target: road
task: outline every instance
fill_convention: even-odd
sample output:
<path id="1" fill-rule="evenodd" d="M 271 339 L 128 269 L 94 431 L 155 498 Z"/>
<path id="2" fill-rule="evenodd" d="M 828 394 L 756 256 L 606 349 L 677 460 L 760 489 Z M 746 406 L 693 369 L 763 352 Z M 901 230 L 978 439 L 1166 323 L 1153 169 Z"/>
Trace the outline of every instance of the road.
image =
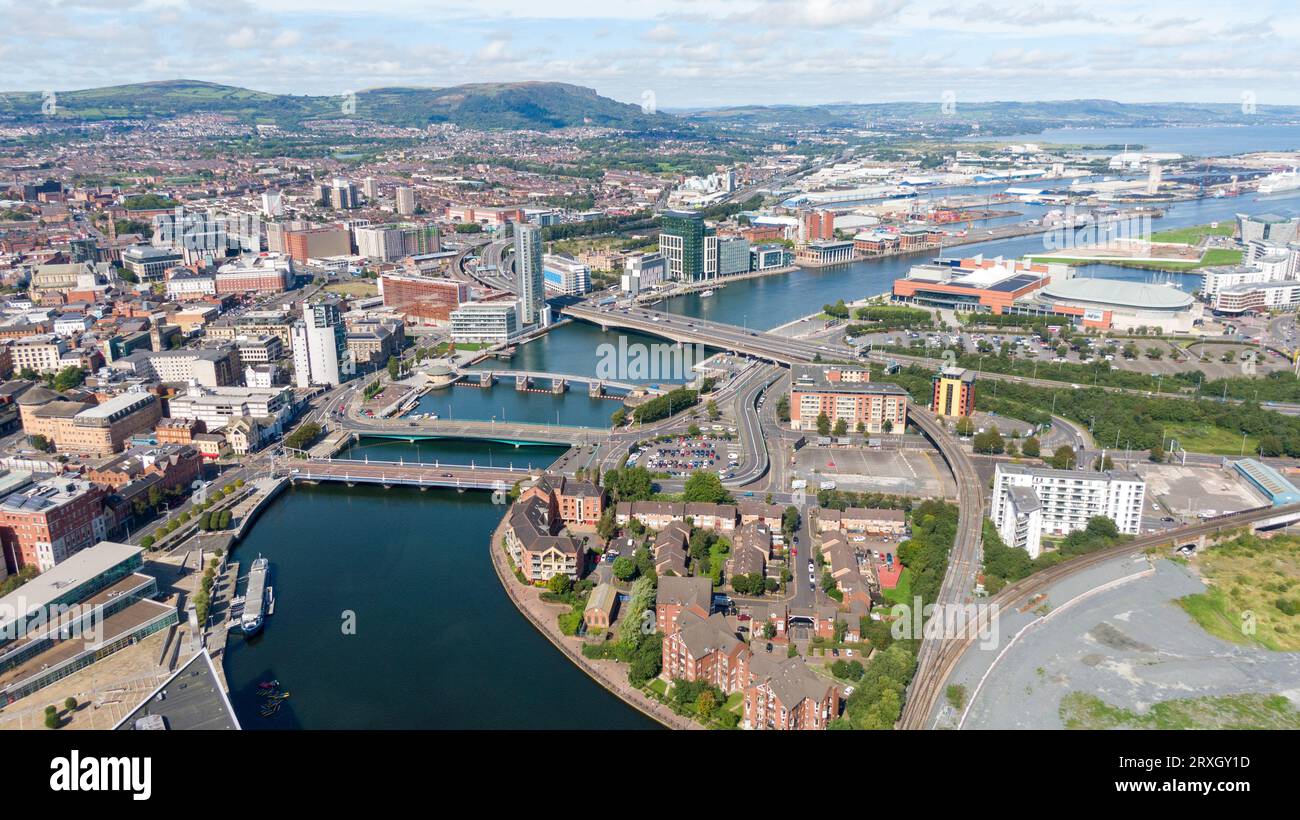
<path id="1" fill-rule="evenodd" d="M 623 328 L 663 337 L 677 342 L 701 344 L 761 358 L 781 364 L 806 363 L 820 358 L 853 356 L 852 352 L 845 348 L 824 344 L 819 344 L 778 336 L 762 331 L 736 327 L 729 324 L 669 314 L 637 306 L 599 308 L 586 304 L 578 304 L 564 308 L 562 313 L 597 324 L 604 328 Z"/>

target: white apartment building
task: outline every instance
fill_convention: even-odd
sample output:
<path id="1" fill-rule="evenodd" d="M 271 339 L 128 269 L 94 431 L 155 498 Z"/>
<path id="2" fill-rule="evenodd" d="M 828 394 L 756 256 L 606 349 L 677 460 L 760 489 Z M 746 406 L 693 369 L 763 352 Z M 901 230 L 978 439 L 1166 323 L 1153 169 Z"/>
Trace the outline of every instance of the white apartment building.
<path id="1" fill-rule="evenodd" d="M 1038 535 L 1063 536 L 1086 527 L 1089 518 L 1100 516 L 1114 520 L 1120 533 L 1135 534 L 1140 533 L 1142 512 L 1145 496 L 1145 482 L 1134 473 L 1112 471 L 1060 470 L 999 463 L 996 468 L 990 517 L 1007 543 L 1023 544 L 1031 557 L 1037 557 L 1040 550 L 1039 539 L 1028 534 L 1028 528 L 1037 520 Z M 1036 511 L 1026 495 L 1016 487 L 1030 490 L 1039 505 Z"/>
<path id="2" fill-rule="evenodd" d="M 183 268 L 174 268 L 167 279 L 165 287 L 165 292 L 167 299 L 175 301 L 183 301 L 216 294 L 216 277 L 211 274 L 193 272 Z"/>
<path id="3" fill-rule="evenodd" d="M 338 306 L 330 301 L 314 304 L 303 303 L 303 319 L 294 323 L 291 333 L 296 385 L 301 389 L 317 385 L 337 386 L 355 373 L 354 363 L 346 344 L 346 331 Z"/>
<path id="4" fill-rule="evenodd" d="M 516 302 L 467 302 L 450 313 L 452 341 L 456 342 L 497 344 L 508 341 L 516 335 L 519 329 Z"/>
<path id="5" fill-rule="evenodd" d="M 1203 270 L 1202 277 L 1201 296 L 1212 304 L 1219 292 L 1225 288 L 1276 281 L 1286 278 L 1288 263 L 1284 259 L 1270 261 L 1266 267 L 1263 263 L 1208 267 Z"/>
<path id="6" fill-rule="evenodd" d="M 545 302 L 545 279 L 542 255 L 541 229 L 536 226 L 523 223 L 514 225 L 515 236 L 514 247 L 519 299 L 518 323 L 523 326 L 538 324 L 539 313 Z"/>

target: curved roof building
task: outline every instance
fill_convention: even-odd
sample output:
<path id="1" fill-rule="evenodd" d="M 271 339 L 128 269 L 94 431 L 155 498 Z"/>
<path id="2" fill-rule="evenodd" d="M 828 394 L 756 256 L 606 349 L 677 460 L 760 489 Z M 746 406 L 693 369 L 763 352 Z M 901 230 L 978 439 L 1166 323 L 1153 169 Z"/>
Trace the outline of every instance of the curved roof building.
<path id="1" fill-rule="evenodd" d="M 1054 305 L 1082 309 L 1085 321 L 1124 330 L 1140 327 L 1157 327 L 1168 332 L 1186 332 L 1191 330 L 1195 317 L 1195 302 L 1191 295 L 1171 286 L 1147 284 L 1113 279 L 1073 278 L 1048 284 L 1036 295 L 1038 300 Z"/>

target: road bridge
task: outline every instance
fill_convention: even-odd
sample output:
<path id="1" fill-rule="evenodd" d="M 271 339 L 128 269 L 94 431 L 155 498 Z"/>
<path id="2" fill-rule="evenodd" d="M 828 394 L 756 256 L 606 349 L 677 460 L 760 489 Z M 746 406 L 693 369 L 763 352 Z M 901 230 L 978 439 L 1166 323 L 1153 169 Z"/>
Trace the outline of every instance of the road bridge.
<path id="1" fill-rule="evenodd" d="M 519 446 L 534 445 L 558 445 L 589 444 L 603 441 L 610 437 L 610 430 L 602 428 L 523 422 L 434 419 L 348 419 L 334 421 L 336 428 L 352 432 L 365 437 L 412 441 L 434 439 L 454 439 L 495 441 Z"/>
<path id="2" fill-rule="evenodd" d="M 604 329 L 621 328 L 657 336 L 681 343 L 700 344 L 787 365 L 829 358 L 847 358 L 854 354 L 845 348 L 808 342 L 723 323 L 671 314 L 632 306 L 621 308 L 610 306 L 599 308 L 586 303 L 565 307 L 561 313 L 599 325 Z"/>
<path id="3" fill-rule="evenodd" d="M 287 476 L 291 482 L 339 482 L 349 484 L 375 484 L 383 486 L 414 486 L 422 488 L 445 488 L 461 490 L 509 490 L 515 482 L 533 480 L 546 471 L 542 465 L 528 467 L 469 465 L 448 465 L 398 461 L 368 461 L 345 459 L 306 459 L 294 462 L 287 470 Z"/>

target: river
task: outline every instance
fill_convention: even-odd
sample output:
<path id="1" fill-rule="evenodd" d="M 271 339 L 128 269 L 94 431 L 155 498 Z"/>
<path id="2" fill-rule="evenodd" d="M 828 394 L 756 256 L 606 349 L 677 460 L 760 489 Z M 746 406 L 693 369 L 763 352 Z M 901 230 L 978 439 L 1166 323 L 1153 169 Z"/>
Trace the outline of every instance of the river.
<path id="1" fill-rule="evenodd" d="M 487 540 L 504 511 L 485 494 L 332 485 L 292 488 L 270 507 L 234 554 L 245 566 L 260 553 L 270 558 L 277 605 L 262 634 L 248 641 L 232 636 L 225 664 L 235 706 L 247 728 L 628 728 L 654 725 L 586 677 L 529 625 L 506 597 L 490 564 Z M 824 303 L 880 294 L 924 256 L 879 259 L 728 283 L 712 297 L 686 296 L 664 303 L 666 311 L 767 329 L 819 310 Z M 607 419 L 617 402 L 588 399 L 583 391 L 561 397 L 518 393 L 508 384 L 486 391 L 467 388 L 439 391 L 426 400 L 434 412 L 446 400 L 449 416 L 490 418 L 499 404 L 507 419 L 549 422 L 558 411 L 562 420 Z M 468 464 L 537 464 L 551 461 L 563 450 L 472 442 L 403 442 L 363 440 L 344 457 Z M 571 323 L 521 347 L 511 362 L 487 365 L 591 376 L 595 371 L 598 345 L 619 336 L 582 323 Z M 1232 218 L 1236 211 L 1293 213 L 1300 204 L 1299 192 L 1258 202 L 1244 198 L 1177 203 L 1155 225 L 1158 230 Z M 949 249 L 946 254 L 1019 256 L 1044 250 L 1043 237 L 1031 236 Z M 273 718 L 260 718 L 256 682 L 276 677 L 292 696 Z M 1149 272 L 1094 265 L 1086 274 L 1142 281 Z M 346 613 L 355 613 L 356 635 L 343 634 Z"/>

